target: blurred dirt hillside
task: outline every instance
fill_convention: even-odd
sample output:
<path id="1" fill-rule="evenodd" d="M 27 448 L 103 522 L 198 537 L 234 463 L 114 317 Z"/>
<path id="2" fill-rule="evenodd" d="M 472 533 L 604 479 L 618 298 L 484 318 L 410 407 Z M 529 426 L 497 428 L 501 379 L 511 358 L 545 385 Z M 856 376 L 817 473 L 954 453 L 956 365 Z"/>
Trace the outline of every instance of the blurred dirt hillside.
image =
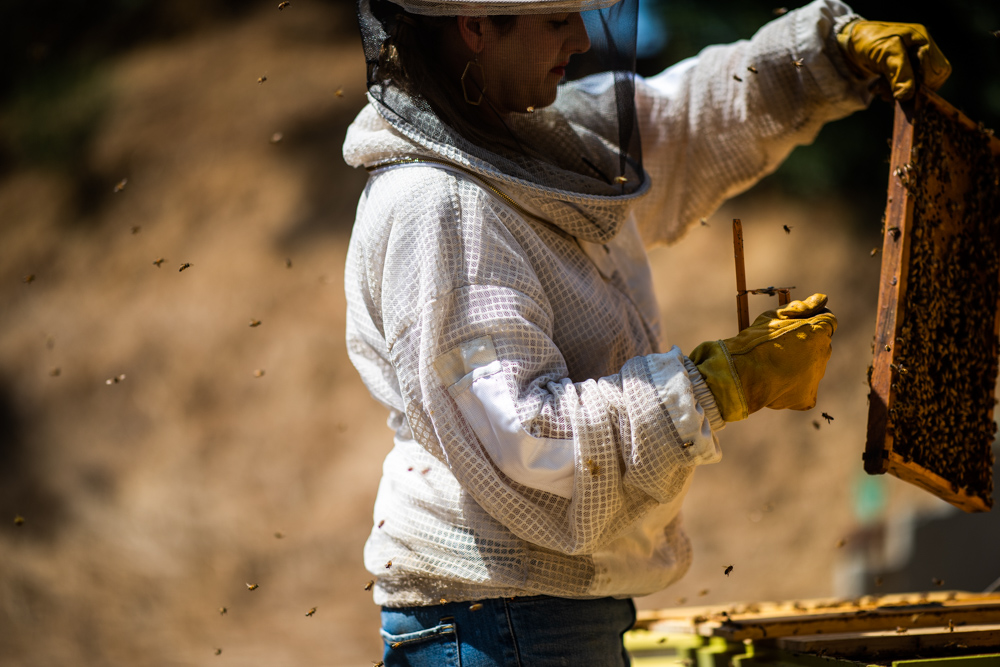
<path id="1" fill-rule="evenodd" d="M 344 343 L 343 265 L 354 209 L 367 175 L 344 166 L 340 151 L 346 127 L 365 102 L 363 61 L 350 6 L 295 2 L 279 13 L 275 1 L 181 34 L 134 45 L 35 105 L 16 97 L 0 109 L 0 137 L 10 158 L 0 173 L 0 664 L 14 666 L 369 665 L 381 655 L 377 610 L 371 602 L 361 558 L 383 456 L 392 445 L 383 410 L 370 398 L 347 359 Z M 869 253 L 879 242 L 878 216 L 855 223 L 836 200 L 809 205 L 762 193 L 731 202 L 675 247 L 653 253 L 667 335 L 683 349 L 736 332 L 729 219 L 745 221 L 748 280 L 753 286 L 796 285 L 795 295 L 826 292 L 841 324 L 819 406 L 812 413 L 767 413 L 724 430 L 724 462 L 698 471 L 684 512 L 697 555 L 689 576 L 669 591 L 638 601 L 642 607 L 832 595 L 838 563 L 864 518 L 857 508 L 879 260 Z M 898 481 L 874 480 L 875 519 L 905 507 L 941 505 Z M 60 141 L 59 131 L 77 131 L 74 147 L 48 163 L 17 158 L 24 146 Z M 773 306 L 766 297 L 752 298 L 754 313 Z"/>

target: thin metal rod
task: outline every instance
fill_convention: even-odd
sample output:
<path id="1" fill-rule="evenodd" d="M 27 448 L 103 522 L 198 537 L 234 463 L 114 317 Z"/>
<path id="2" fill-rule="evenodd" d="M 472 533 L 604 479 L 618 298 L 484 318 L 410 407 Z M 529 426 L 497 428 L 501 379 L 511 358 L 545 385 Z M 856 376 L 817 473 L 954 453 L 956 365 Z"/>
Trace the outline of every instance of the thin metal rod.
<path id="1" fill-rule="evenodd" d="M 739 332 L 749 327 L 749 313 L 748 296 L 746 288 L 746 280 L 744 258 L 744 246 L 741 219 L 733 219 L 733 238 L 736 276 L 737 298 L 737 309 Z"/>

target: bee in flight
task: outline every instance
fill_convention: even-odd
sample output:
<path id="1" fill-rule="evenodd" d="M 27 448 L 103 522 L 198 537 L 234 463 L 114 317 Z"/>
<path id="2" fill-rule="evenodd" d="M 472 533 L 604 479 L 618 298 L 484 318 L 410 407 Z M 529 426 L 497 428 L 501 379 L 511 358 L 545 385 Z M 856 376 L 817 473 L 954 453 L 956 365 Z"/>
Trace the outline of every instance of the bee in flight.
<path id="1" fill-rule="evenodd" d="M 317 609 L 318 608 L 314 607 L 308 610 L 305 615 L 306 617 L 310 617 L 314 615 Z"/>
<path id="2" fill-rule="evenodd" d="M 251 328 L 255 328 L 259 326 L 261 323 L 261 321 L 256 319 L 251 319 L 249 325 Z"/>
<path id="3" fill-rule="evenodd" d="M 728 565 L 730 566 L 726 566 L 724 570 L 724 575 L 729 576 L 732 571 L 733 571 L 734 567 L 733 565 Z"/>
<path id="4" fill-rule="evenodd" d="M 159 268 L 166 260 L 162 257 L 160 257 L 153 262 L 153 264 Z"/>
<path id="5" fill-rule="evenodd" d="M 187 269 L 191 267 L 191 263 L 182 263 L 179 268 L 179 272 L 182 272 Z"/>
<path id="6" fill-rule="evenodd" d="M 291 2 L 286 0 L 279 3 L 278 6 L 279 11 L 281 11 L 286 8 L 290 6 Z"/>
<path id="7" fill-rule="evenodd" d="M 366 591 L 370 591 L 375 583 L 374 580 L 370 580 L 365 584 L 364 589 Z"/>
<path id="8" fill-rule="evenodd" d="M 246 583 L 247 588 L 249 591 L 253 591 L 257 589 L 260 585 L 256 583 Z"/>
<path id="9" fill-rule="evenodd" d="M 227 608 L 223 606 L 224 607 L 220 607 L 219 610 L 220 615 L 224 615 L 226 614 L 228 610 Z"/>

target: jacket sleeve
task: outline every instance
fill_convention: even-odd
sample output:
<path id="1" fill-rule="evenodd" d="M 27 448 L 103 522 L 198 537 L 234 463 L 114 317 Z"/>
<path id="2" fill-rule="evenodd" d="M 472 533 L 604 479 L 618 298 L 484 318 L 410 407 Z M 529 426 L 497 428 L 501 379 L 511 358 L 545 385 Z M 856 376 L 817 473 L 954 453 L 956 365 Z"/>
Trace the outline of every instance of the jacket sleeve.
<path id="1" fill-rule="evenodd" d="M 372 187 L 369 202 L 390 198 L 401 203 L 385 213 L 392 221 L 379 286 L 385 340 L 398 380 L 411 436 L 447 465 L 471 498 L 518 537 L 545 548 L 576 556 L 599 550 L 656 505 L 678 500 L 695 465 L 717 461 L 722 456 L 712 427 L 723 425 L 712 397 L 696 368 L 675 348 L 667 352 L 632 358 L 615 375 L 579 381 L 569 380 L 566 360 L 553 340 L 554 318 L 550 300 L 559 296 L 541 282 L 509 228 L 511 212 L 479 187 L 434 168 L 411 169 L 418 180 Z"/>
<path id="2" fill-rule="evenodd" d="M 645 167 L 652 181 L 651 193 L 637 205 L 636 216 L 647 247 L 677 241 L 692 224 L 714 212 L 724 200 L 742 192 L 776 169 L 796 146 L 811 143 L 824 123 L 847 116 L 871 102 L 866 81 L 850 75 L 834 37 L 841 27 L 856 17 L 846 5 L 836 0 L 817 0 L 763 26 L 751 39 L 727 45 L 711 47 L 649 79 L 636 78 L 636 98 Z"/>

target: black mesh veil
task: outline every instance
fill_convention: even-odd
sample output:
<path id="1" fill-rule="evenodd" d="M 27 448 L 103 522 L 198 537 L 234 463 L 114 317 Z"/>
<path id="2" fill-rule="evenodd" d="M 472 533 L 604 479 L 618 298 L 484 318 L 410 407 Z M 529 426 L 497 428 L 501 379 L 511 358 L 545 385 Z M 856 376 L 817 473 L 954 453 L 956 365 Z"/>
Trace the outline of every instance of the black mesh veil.
<path id="1" fill-rule="evenodd" d="M 553 0 L 465 1 L 358 0 L 358 12 L 366 60 L 369 96 L 382 116 L 399 131 L 418 144 L 447 155 L 459 156 L 474 168 L 543 187 L 588 196 L 612 196 L 636 193 L 645 183 L 634 100 L 634 72 L 638 0 Z"/>

